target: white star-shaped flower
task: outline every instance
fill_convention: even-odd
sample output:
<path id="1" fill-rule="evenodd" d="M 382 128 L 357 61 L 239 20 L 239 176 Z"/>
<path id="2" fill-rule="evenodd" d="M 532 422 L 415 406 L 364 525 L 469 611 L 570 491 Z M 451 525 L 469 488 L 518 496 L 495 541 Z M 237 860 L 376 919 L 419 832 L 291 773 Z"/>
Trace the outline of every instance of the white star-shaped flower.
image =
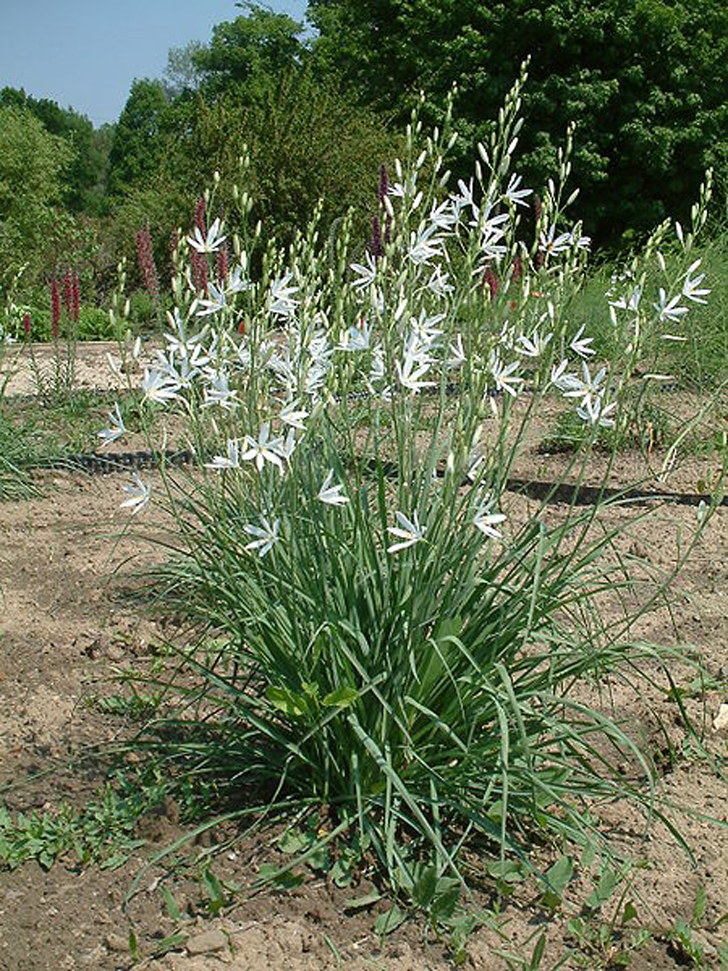
<path id="1" fill-rule="evenodd" d="M 333 479 L 334 471 L 332 468 L 328 473 L 317 496 L 320 501 L 328 505 L 343 506 L 349 502 L 349 497 L 342 495 L 343 485 L 341 484 L 331 485 Z"/>
<path id="2" fill-rule="evenodd" d="M 393 544 L 387 548 L 387 552 L 394 553 L 407 548 L 423 540 L 426 533 L 426 527 L 420 525 L 417 512 L 414 513 L 412 520 L 408 519 L 402 512 L 396 511 L 395 517 L 400 526 L 396 527 L 392 526 L 388 528 L 389 534 L 403 541 Z"/>

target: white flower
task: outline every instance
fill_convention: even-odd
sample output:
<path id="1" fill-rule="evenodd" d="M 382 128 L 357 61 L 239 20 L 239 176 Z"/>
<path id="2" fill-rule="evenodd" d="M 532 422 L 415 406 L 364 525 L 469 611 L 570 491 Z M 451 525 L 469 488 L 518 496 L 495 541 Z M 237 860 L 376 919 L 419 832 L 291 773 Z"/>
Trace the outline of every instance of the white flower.
<path id="1" fill-rule="evenodd" d="M 554 386 L 565 394 L 568 392 L 574 392 L 570 396 L 577 396 L 582 392 L 583 384 L 576 374 L 565 373 L 569 363 L 567 359 L 563 359 L 558 365 L 553 365 L 551 373 L 551 381 Z"/>
<path id="2" fill-rule="evenodd" d="M 454 287 L 448 283 L 449 274 L 443 272 L 441 266 L 437 263 L 426 285 L 427 289 L 439 298 L 443 298 L 454 291 Z"/>
<path id="3" fill-rule="evenodd" d="M 581 249 L 588 250 L 591 246 L 591 236 L 583 235 L 576 229 L 569 234 L 571 244 L 576 246 L 577 249 Z"/>
<path id="4" fill-rule="evenodd" d="M 105 356 L 108 366 L 115 378 L 122 378 L 122 373 L 121 362 L 116 360 L 111 354 L 107 352 Z"/>
<path id="5" fill-rule="evenodd" d="M 573 241 L 571 233 L 563 233 L 556 237 L 555 225 L 552 225 L 547 232 L 541 232 L 539 241 L 541 250 L 548 254 L 556 254 L 567 251 L 571 246 Z"/>
<path id="6" fill-rule="evenodd" d="M 504 213 L 491 216 L 492 201 L 488 200 L 477 225 L 480 231 L 479 245 L 483 259 L 480 264 L 479 269 L 482 273 L 493 261 L 497 261 L 507 253 L 507 247 L 501 241 L 505 236 L 505 230 L 501 227 L 510 220 L 510 213 Z"/>
<path id="7" fill-rule="evenodd" d="M 643 290 L 643 286 L 637 285 L 629 296 L 622 296 L 614 301 L 609 301 L 610 315 L 612 322 L 616 327 L 616 310 L 627 310 L 637 314 Z"/>
<path id="8" fill-rule="evenodd" d="M 417 392 L 423 388 L 435 386 L 435 382 L 421 380 L 429 371 L 431 366 L 429 362 L 418 358 L 408 350 L 405 356 L 404 363 L 396 362 L 397 375 L 402 386 L 412 391 Z"/>
<path id="9" fill-rule="evenodd" d="M 486 460 L 484 456 L 477 446 L 471 450 L 468 460 L 467 478 L 472 482 L 475 482 L 480 474 L 480 471 Z"/>
<path id="10" fill-rule="evenodd" d="M 227 376 L 223 371 L 214 375 L 212 379 L 211 385 L 204 389 L 204 399 L 202 407 L 207 407 L 218 406 L 229 411 L 234 409 L 238 406 L 239 402 L 237 398 L 237 389 L 230 390 Z"/>
<path id="11" fill-rule="evenodd" d="M 616 409 L 616 405 L 615 401 L 605 406 L 601 396 L 592 396 L 584 399 L 581 405 L 577 410 L 578 416 L 593 425 L 599 424 L 601 426 L 606 428 L 613 427 L 615 423 L 613 418 L 609 416 Z"/>
<path id="12" fill-rule="evenodd" d="M 185 324 L 180 315 L 179 310 L 175 307 L 173 312 L 167 312 L 167 319 L 175 333 L 165 333 L 165 338 L 167 342 L 167 351 L 170 357 L 175 356 L 182 358 L 196 354 L 198 364 L 206 362 L 198 360 L 203 353 L 200 343 L 208 330 L 204 328 L 195 335 L 190 337 L 186 336 Z M 198 301 L 194 301 L 191 310 L 196 306 Z"/>
<path id="13" fill-rule="evenodd" d="M 179 382 L 175 381 L 158 369 L 154 368 L 145 368 L 142 386 L 144 393 L 144 398 L 159 403 L 165 403 L 178 397 L 178 393 L 181 386 Z"/>
<path id="14" fill-rule="evenodd" d="M 403 198 L 408 194 L 413 195 L 416 188 L 416 175 L 414 174 L 407 177 L 405 183 L 398 181 L 390 185 L 389 192 L 390 197 Z"/>
<path id="15" fill-rule="evenodd" d="M 129 508 L 132 515 L 136 514 L 142 510 L 147 504 L 150 498 L 152 489 L 151 482 L 144 483 L 137 473 L 132 473 L 132 482 L 125 485 L 123 490 L 130 495 L 130 498 L 121 503 L 121 508 Z"/>
<path id="16" fill-rule="evenodd" d="M 333 479 L 334 471 L 332 468 L 328 473 L 317 496 L 320 501 L 326 504 L 338 506 L 343 506 L 349 502 L 349 498 L 341 494 L 343 487 L 342 483 L 334 486 L 330 485 Z"/>
<path id="17" fill-rule="evenodd" d="M 304 420 L 309 416 L 309 412 L 304 409 L 297 409 L 298 401 L 291 401 L 283 408 L 279 414 L 280 420 L 293 428 L 301 430 L 305 430 Z"/>
<path id="18" fill-rule="evenodd" d="M 470 207 L 474 222 L 477 223 L 480 211 L 474 200 L 474 181 L 471 177 L 469 184 L 467 186 L 461 178 L 458 183 L 459 194 L 452 197 L 452 201 L 455 211 L 459 218 L 463 209 Z"/>
<path id="19" fill-rule="evenodd" d="M 457 368 L 463 365 L 466 360 L 466 355 L 461 334 L 457 332 L 454 342 L 451 342 L 449 349 L 450 356 L 447 362 L 448 368 Z"/>
<path id="20" fill-rule="evenodd" d="M 329 363 L 314 362 L 308 369 L 304 377 L 303 386 L 303 392 L 313 398 L 317 397 L 319 392 L 324 385 L 329 369 Z"/>
<path id="21" fill-rule="evenodd" d="M 227 444 L 227 456 L 215 456 L 211 463 L 206 463 L 205 467 L 217 471 L 228 469 L 234 469 L 239 467 L 239 448 L 237 439 L 228 439 Z"/>
<path id="22" fill-rule="evenodd" d="M 260 520 L 261 525 L 257 526 L 249 523 L 244 526 L 245 531 L 250 535 L 256 538 L 245 546 L 246 551 L 258 550 L 258 557 L 264 557 L 270 550 L 279 537 L 280 520 L 276 519 L 272 525 L 265 517 L 261 515 Z"/>
<path id="23" fill-rule="evenodd" d="M 579 379 L 576 375 L 564 375 L 557 385 L 565 397 L 581 398 L 581 407 L 586 407 L 589 402 L 604 394 L 603 383 L 607 375 L 607 369 L 603 366 L 592 378 L 586 363 L 582 361 L 582 368 L 583 378 Z"/>
<path id="24" fill-rule="evenodd" d="M 517 338 L 516 343 L 516 352 L 534 358 L 539 357 L 546 349 L 553 335 L 549 333 L 542 338 L 537 328 L 529 339 L 523 335 Z"/>
<path id="25" fill-rule="evenodd" d="M 678 305 L 681 298 L 682 294 L 675 295 L 669 302 L 664 288 L 660 288 L 658 294 L 658 302 L 652 305 L 657 312 L 659 320 L 663 322 L 669 321 L 675 323 L 679 322 L 681 318 L 689 312 L 687 308 Z"/>
<path id="26" fill-rule="evenodd" d="M 287 463 L 289 463 L 297 444 L 296 442 L 294 429 L 290 428 L 284 441 L 282 441 L 277 450 L 282 459 Z"/>
<path id="27" fill-rule="evenodd" d="M 215 219 L 204 237 L 199 227 L 195 227 L 193 235 L 187 238 L 188 243 L 200 254 L 209 253 L 214 253 L 222 244 L 225 240 L 227 236 L 221 235 L 222 227 L 220 219 Z"/>
<path id="28" fill-rule="evenodd" d="M 513 397 L 517 397 L 517 389 L 513 386 L 522 383 L 523 379 L 514 375 L 520 365 L 521 362 L 515 361 L 508 365 L 504 365 L 497 353 L 492 352 L 490 358 L 489 367 L 490 373 L 495 383 L 496 390 L 507 393 Z"/>
<path id="29" fill-rule="evenodd" d="M 409 340 L 415 342 L 428 350 L 437 346 L 437 338 L 443 334 L 442 329 L 437 329 L 437 325 L 444 320 L 446 315 L 442 313 L 427 316 L 424 308 L 417 318 L 410 316 L 410 321 L 411 331 Z"/>
<path id="30" fill-rule="evenodd" d="M 458 212 L 451 199 L 446 199 L 438 206 L 433 203 L 430 214 L 430 222 L 439 229 L 447 231 L 451 229 L 458 222 Z"/>
<path id="31" fill-rule="evenodd" d="M 515 174 L 511 175 L 508 186 L 504 194 L 504 198 L 509 202 L 514 205 L 528 206 L 528 203 L 524 201 L 526 197 L 532 193 L 532 189 L 518 189 L 522 181 L 522 177 Z"/>
<path id="32" fill-rule="evenodd" d="M 225 284 L 225 291 L 230 295 L 252 289 L 253 285 L 250 281 L 242 277 L 242 271 L 248 267 L 239 265 L 233 267 L 229 272 Z M 241 255 L 241 262 L 244 260 Z"/>
<path id="33" fill-rule="evenodd" d="M 502 540 L 502 535 L 495 527 L 506 520 L 506 516 L 501 513 L 492 511 L 493 501 L 487 496 L 480 503 L 473 520 L 473 524 L 488 537 L 498 540 Z"/>
<path id="34" fill-rule="evenodd" d="M 369 390 L 374 394 L 378 393 L 374 386 L 374 384 L 384 380 L 386 376 L 386 369 L 383 349 L 378 345 L 372 352 L 370 368 L 369 374 L 366 380 Z"/>
<path id="35" fill-rule="evenodd" d="M 359 326 L 351 326 L 348 331 L 344 333 L 338 347 L 341 350 L 348 352 L 365 351 L 369 349 L 372 334 L 373 324 L 365 318 L 362 318 Z"/>
<path id="36" fill-rule="evenodd" d="M 411 232 L 410 241 L 407 257 L 416 265 L 426 264 L 436 256 L 441 256 L 443 252 L 443 240 L 441 236 L 435 235 L 438 227 L 434 224 L 418 228 L 418 232 Z"/>
<path id="37" fill-rule="evenodd" d="M 705 273 L 701 273 L 696 277 L 691 277 L 691 275 L 699 266 L 702 260 L 696 260 L 689 268 L 685 275 L 685 280 L 683 285 L 682 294 L 688 299 L 698 303 L 708 303 L 704 298 L 711 293 L 711 289 L 699 287 L 705 277 Z"/>
<path id="38" fill-rule="evenodd" d="M 413 513 L 413 519 L 409 520 L 402 512 L 397 511 L 395 515 L 400 527 L 388 527 L 388 532 L 393 536 L 402 540 L 402 542 L 396 543 L 387 548 L 387 552 L 394 553 L 411 546 L 423 540 L 426 532 L 426 528 L 420 525 L 417 512 Z"/>
<path id="39" fill-rule="evenodd" d="M 359 263 L 351 263 L 350 268 L 358 275 L 356 279 L 351 282 L 354 289 L 365 289 L 375 282 L 376 276 L 376 263 L 371 253 L 367 251 L 365 255 L 366 266 Z"/>
<path id="40" fill-rule="evenodd" d="M 298 305 L 298 301 L 293 299 L 293 295 L 298 291 L 297 285 L 291 285 L 292 275 L 289 270 L 281 277 L 275 278 L 271 284 L 269 298 L 269 310 L 271 314 L 286 318 L 293 316 Z"/>
<path id="41" fill-rule="evenodd" d="M 581 357 L 586 357 L 596 353 L 594 349 L 590 346 L 593 342 L 593 338 L 581 338 L 586 326 L 582 325 L 570 343 L 570 347 L 572 351 Z"/>
<path id="42" fill-rule="evenodd" d="M 102 430 L 97 433 L 98 437 L 103 440 L 101 447 L 104 447 L 119 439 L 126 431 L 118 403 L 117 402 L 113 413 L 107 413 L 110 420 L 111 427 Z"/>
<path id="43" fill-rule="evenodd" d="M 625 309 L 635 312 L 638 308 L 640 303 L 643 290 L 643 286 L 637 285 L 629 296 L 623 296 L 614 301 L 609 301 L 609 305 L 616 309 Z"/>
<path id="44" fill-rule="evenodd" d="M 281 438 L 270 439 L 270 424 L 266 422 L 261 428 L 258 440 L 246 435 L 244 442 L 245 450 L 241 457 L 245 461 L 254 461 L 259 471 L 261 471 L 266 461 L 276 466 L 282 471 L 283 466 L 280 450 L 283 443 Z"/>
<path id="45" fill-rule="evenodd" d="M 202 309 L 196 311 L 196 316 L 206 316 L 224 311 L 228 305 L 226 294 L 226 289 L 211 282 L 208 285 L 208 292 L 212 299 L 204 299 L 200 298 L 198 302 Z"/>

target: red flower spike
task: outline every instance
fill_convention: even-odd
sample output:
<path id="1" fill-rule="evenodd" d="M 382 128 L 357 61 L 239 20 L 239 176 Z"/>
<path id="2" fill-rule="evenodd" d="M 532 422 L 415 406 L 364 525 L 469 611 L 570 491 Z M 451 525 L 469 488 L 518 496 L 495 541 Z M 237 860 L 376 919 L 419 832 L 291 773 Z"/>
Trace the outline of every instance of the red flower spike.
<path id="1" fill-rule="evenodd" d="M 489 288 L 491 299 L 494 299 L 497 295 L 500 286 L 498 278 L 490 266 L 487 266 L 483 276 L 483 285 Z"/>
<path id="2" fill-rule="evenodd" d="M 57 278 L 53 277 L 50 284 L 51 296 L 51 312 L 52 334 L 53 338 L 57 339 L 60 334 L 61 308 L 61 299 L 59 282 Z"/>

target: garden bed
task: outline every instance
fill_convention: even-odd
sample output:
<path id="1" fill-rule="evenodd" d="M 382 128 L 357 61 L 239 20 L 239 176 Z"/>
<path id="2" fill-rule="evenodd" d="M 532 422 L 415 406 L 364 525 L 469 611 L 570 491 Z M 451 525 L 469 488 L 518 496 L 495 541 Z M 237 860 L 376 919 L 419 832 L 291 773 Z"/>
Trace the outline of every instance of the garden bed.
<path id="1" fill-rule="evenodd" d="M 128 534 L 110 542 L 124 527 L 122 476 L 94 477 L 56 472 L 46 474 L 46 497 L 1 505 L 0 589 L 3 599 L 0 683 L 0 784 L 15 786 L 2 796 L 11 811 L 50 813 L 63 801 L 80 808 L 98 796 L 107 762 L 83 761 L 71 768 L 72 756 L 134 733 L 139 721 L 104 700 L 125 692 L 112 680 L 127 667 L 138 671 L 168 662 L 158 648 L 175 635 L 174 619 L 148 613 L 121 594 L 140 567 L 150 561 L 150 547 Z M 426 942 L 416 918 L 380 942 L 373 927 L 383 902 L 351 912 L 344 901 L 365 896 L 371 884 L 341 890 L 316 872 L 303 867 L 304 882 L 288 891 L 270 889 L 245 900 L 261 863 L 281 861 L 271 830 L 234 844 L 212 860 L 212 870 L 223 885 L 239 887 L 221 914 L 212 917 L 211 891 L 194 866 L 168 865 L 149 869 L 125 912 L 122 901 L 145 860 L 190 830 L 180 823 L 178 806 L 166 803 L 136 821 L 131 836 L 146 841 L 113 870 L 94 864 L 82 867 L 67 853 L 47 872 L 34 861 L 0 874 L 0 965 L 14 971 L 59 968 L 126 968 L 132 966 L 128 931 L 133 928 L 141 958 L 175 932 L 183 935 L 165 958 L 147 959 L 143 966 L 191 971 L 221 967 L 315 969 L 331 967 L 417 969 L 449 967 L 447 940 Z M 728 843 L 724 782 L 690 738 L 667 684 L 639 694 L 616 682 L 603 706 L 628 723 L 659 761 L 662 796 L 690 811 L 670 814 L 694 856 L 693 863 L 661 823 L 646 833 L 630 806 L 613 802 L 594 809 L 621 849 L 637 862 L 627 895 L 638 913 L 631 925 L 649 933 L 632 958 L 630 968 L 684 966 L 687 951 L 675 935 L 680 919 L 688 925 L 702 886 L 707 906 L 691 933 L 711 964 L 725 927 L 716 927 L 728 897 Z M 719 510 L 666 604 L 643 619 L 635 635 L 700 653 L 707 677 L 703 684 L 689 684 L 689 669 L 674 671 L 685 706 L 708 753 L 720 759 L 726 736 L 712 727 L 726 693 L 726 513 Z M 576 879 L 553 914 L 529 880 L 517 885 L 496 916 L 491 895 L 475 891 L 474 910 L 489 911 L 491 927 L 474 928 L 467 943 L 468 967 L 508 968 L 495 951 L 529 957 L 542 931 L 546 932 L 545 968 L 574 950 L 564 967 L 599 967 L 609 949 L 599 955 L 567 929 L 567 919 L 579 913 L 590 888 Z M 622 539 L 626 552 L 660 568 L 670 567 L 676 530 L 694 522 L 695 508 L 666 504 L 658 520 L 632 525 Z M 641 456 L 621 454 L 613 484 L 638 480 Z M 684 462 L 679 477 L 686 484 L 705 476 L 711 456 Z M 193 858 L 207 843 L 236 835 L 222 826 L 185 852 Z M 158 511 L 144 529 L 164 535 L 168 525 Z M 509 515 L 528 514 L 529 500 L 514 496 Z M 173 921 L 160 887 L 171 892 L 181 914 Z M 621 890 L 606 904 L 602 920 L 610 920 Z M 559 456 L 549 458 L 549 472 L 558 471 Z M 610 516 L 634 515 L 630 508 L 611 511 Z"/>

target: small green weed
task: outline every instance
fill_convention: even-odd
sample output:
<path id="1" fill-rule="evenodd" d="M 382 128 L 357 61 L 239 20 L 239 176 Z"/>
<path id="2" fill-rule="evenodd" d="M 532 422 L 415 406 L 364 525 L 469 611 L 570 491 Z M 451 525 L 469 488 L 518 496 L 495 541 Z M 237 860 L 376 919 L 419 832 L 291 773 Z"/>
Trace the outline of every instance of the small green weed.
<path id="1" fill-rule="evenodd" d="M 41 490 L 33 483 L 31 475 L 25 466 L 33 452 L 33 444 L 25 428 L 18 429 L 7 417 L 4 410 L 0 406 L 0 501 L 9 501 L 33 498 L 41 495 Z"/>
<path id="2" fill-rule="evenodd" d="M 147 694 L 140 693 L 132 688 L 131 696 L 116 694 L 96 698 L 93 703 L 98 710 L 104 713 L 127 717 L 136 720 L 142 720 L 151 716 L 158 709 L 161 699 L 161 693 Z"/>
<path id="3" fill-rule="evenodd" d="M 134 837 L 135 824 L 141 815 L 159 805 L 167 792 L 168 784 L 157 776 L 137 778 L 118 772 L 113 781 L 105 786 L 99 798 L 80 809 L 63 802 L 52 811 L 12 814 L 0 802 L 0 863 L 11 870 L 34 859 L 46 870 L 60 857 L 71 853 L 81 866 L 97 861 L 102 867 L 112 869 L 123 864 L 133 850 L 146 842 Z"/>
<path id="4" fill-rule="evenodd" d="M 619 431 L 615 428 L 598 428 L 594 442 L 594 447 L 601 451 L 610 452 L 616 450 L 637 448 L 649 454 L 654 448 L 662 448 L 670 443 L 673 430 L 673 424 L 667 411 L 650 403 L 635 413 L 633 420 L 626 431 Z M 539 449 L 541 453 L 554 453 L 575 452 L 592 442 L 593 431 L 573 411 L 564 411 L 559 414 L 554 422 L 553 430 L 540 442 Z"/>
<path id="5" fill-rule="evenodd" d="M 706 959 L 705 946 L 696 935 L 703 929 L 715 931 L 728 921 L 728 912 L 724 914 L 712 925 L 706 927 L 704 919 L 706 912 L 706 896 L 705 887 L 701 884 L 698 888 L 690 920 L 679 917 L 663 937 L 668 943 L 669 954 L 679 963 L 694 968 L 707 968 L 711 966 Z M 728 943 L 724 942 L 719 948 L 718 954 L 721 969 L 728 969 Z"/>

